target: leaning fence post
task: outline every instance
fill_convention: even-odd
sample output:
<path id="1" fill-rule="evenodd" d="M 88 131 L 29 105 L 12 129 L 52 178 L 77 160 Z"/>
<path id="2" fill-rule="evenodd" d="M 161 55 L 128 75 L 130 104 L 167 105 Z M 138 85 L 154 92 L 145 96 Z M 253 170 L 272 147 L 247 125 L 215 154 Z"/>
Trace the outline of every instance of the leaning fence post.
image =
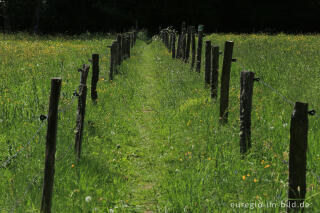
<path id="1" fill-rule="evenodd" d="M 254 74 L 253 72 L 243 71 L 242 73 L 241 71 L 240 86 L 241 84 L 240 93 L 240 153 L 244 154 L 244 152 L 245 154 L 250 147 L 251 149 L 251 122 L 252 100 L 253 91 L 254 79 Z"/>
<path id="2" fill-rule="evenodd" d="M 220 99 L 220 121 L 225 124 L 228 120 L 228 111 L 229 91 L 230 73 L 231 69 L 232 57 L 234 42 L 232 41 L 226 41 L 225 44 L 224 56 L 222 72 L 221 80 Z"/>
<path id="3" fill-rule="evenodd" d="M 195 28 L 196 27 L 192 26 L 191 33 L 191 38 L 192 50 L 192 54 L 191 69 L 195 68 L 194 67 L 196 54 L 196 50 L 195 35 Z"/>
<path id="4" fill-rule="evenodd" d="M 127 50 L 128 56 L 129 59 L 131 55 L 130 52 L 131 49 L 129 48 L 131 48 L 130 43 L 131 43 L 130 38 L 130 37 L 129 35 L 127 39 L 128 39 L 127 43 L 128 42 Z"/>
<path id="5" fill-rule="evenodd" d="M 308 140 L 308 104 L 306 103 L 296 102 L 294 108 L 291 119 L 290 134 L 290 140 L 289 163 L 289 182 L 288 197 L 287 212 L 296 212 L 301 210 L 303 211 L 302 205 L 304 202 L 306 191 L 306 163 L 307 161 L 306 156 Z"/>
<path id="6" fill-rule="evenodd" d="M 213 46 L 212 49 L 212 69 L 211 79 L 212 77 L 211 84 L 211 98 L 215 99 L 216 98 L 217 98 L 218 93 L 217 88 L 218 90 L 218 79 L 219 61 L 219 46 Z"/>
<path id="7" fill-rule="evenodd" d="M 82 139 L 83 135 L 84 119 L 85 114 L 86 102 L 87 89 L 86 82 L 89 70 L 90 67 L 87 65 L 83 65 L 83 68 L 78 70 L 81 72 L 81 77 L 79 88 L 78 106 L 77 113 L 76 121 L 75 140 L 75 152 L 77 156 L 77 160 L 79 161 L 80 159 L 81 151 Z"/>
<path id="8" fill-rule="evenodd" d="M 172 42 L 171 46 L 172 50 L 172 58 L 175 58 L 176 56 L 176 44 L 175 46 L 176 42 L 176 34 L 174 33 L 172 33 L 172 38 L 171 42 Z"/>
<path id="9" fill-rule="evenodd" d="M 196 67 L 196 71 L 200 73 L 201 67 L 201 58 L 202 50 L 203 34 L 203 25 L 199 25 L 198 28 L 198 43 L 197 54 Z"/>
<path id="10" fill-rule="evenodd" d="M 56 141 L 57 132 L 58 114 L 58 106 L 60 94 L 62 78 L 51 78 L 51 89 L 49 105 L 48 120 L 47 135 L 46 139 L 45 166 L 44 172 L 43 189 L 41 205 L 41 213 L 51 213 L 52 198 L 52 194 L 54 181 L 55 165 Z"/>
<path id="11" fill-rule="evenodd" d="M 205 86 L 209 86 L 210 85 L 211 65 L 211 41 L 206 41 L 205 56 Z"/>
<path id="12" fill-rule="evenodd" d="M 96 100 L 98 97 L 96 89 L 98 80 L 99 78 L 99 54 L 92 54 L 92 71 L 91 88 L 91 97 L 93 101 L 97 101 Z"/>

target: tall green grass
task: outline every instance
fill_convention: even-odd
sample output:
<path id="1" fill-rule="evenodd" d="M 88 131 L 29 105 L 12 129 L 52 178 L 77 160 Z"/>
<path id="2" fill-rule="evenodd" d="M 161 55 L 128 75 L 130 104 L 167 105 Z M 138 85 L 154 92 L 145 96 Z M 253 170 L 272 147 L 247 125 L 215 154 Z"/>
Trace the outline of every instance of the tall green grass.
<path id="1" fill-rule="evenodd" d="M 293 107 L 271 90 L 256 81 L 254 87 L 252 121 L 252 149 L 244 158 L 240 155 L 239 140 L 239 94 L 242 65 L 293 101 L 304 101 L 310 103 L 309 108 L 320 112 L 319 89 L 319 35 L 290 36 L 282 34 L 274 36 L 260 35 L 230 35 L 214 34 L 204 37 L 222 49 L 226 40 L 234 40 L 234 57 L 240 61 L 232 64 L 230 91 L 230 108 L 228 125 L 219 125 L 219 100 L 211 100 L 209 90 L 205 89 L 203 69 L 200 75 L 180 61 L 172 59 L 165 47 L 156 39 L 148 45 L 139 40 L 133 50 L 131 59 L 123 63 L 113 82 L 108 82 L 109 53 L 106 49 L 114 37 L 88 35 L 77 37 L 37 37 L 24 34 L 0 35 L 0 123 L 0 162 L 25 146 L 41 124 L 39 116 L 47 113 L 51 77 L 61 76 L 63 80 L 62 91 L 59 108 L 63 110 L 59 119 L 55 177 L 52 212 L 111 212 L 143 212 L 147 210 L 162 212 L 283 212 L 286 208 L 231 208 L 232 203 L 280 203 L 286 201 L 288 188 L 288 155 L 290 118 Z M 38 212 L 41 202 L 46 125 L 24 151 L 5 169 L 0 170 L 0 212 Z M 78 68 L 90 58 L 92 53 L 100 53 L 100 78 L 98 84 L 98 101 L 95 106 L 88 97 L 84 131 L 83 151 L 80 163 L 76 163 L 73 151 L 75 121 L 77 100 L 72 98 L 72 94 L 79 84 Z M 316 212 L 320 207 L 320 172 L 319 122 L 319 118 L 309 117 L 309 132 L 307 185 L 308 189 L 306 201 L 311 205 L 307 212 Z"/>

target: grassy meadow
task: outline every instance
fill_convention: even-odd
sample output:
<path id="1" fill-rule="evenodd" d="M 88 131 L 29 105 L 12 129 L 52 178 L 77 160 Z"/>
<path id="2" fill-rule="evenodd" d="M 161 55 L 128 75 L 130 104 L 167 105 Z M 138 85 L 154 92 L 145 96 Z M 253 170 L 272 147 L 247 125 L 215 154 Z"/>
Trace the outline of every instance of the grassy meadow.
<path id="1" fill-rule="evenodd" d="M 60 111 L 58 125 L 57 147 L 52 212 L 286 212 L 279 204 L 286 202 L 288 187 L 288 163 L 290 118 L 293 110 L 293 105 L 283 100 L 278 94 L 258 81 L 254 84 L 252 122 L 252 149 L 244 158 L 240 155 L 239 140 L 239 122 L 240 72 L 245 69 L 251 71 L 290 100 L 309 103 L 309 109 L 315 109 L 319 114 L 309 117 L 307 184 L 306 202 L 311 205 L 305 212 L 317 212 L 320 208 L 320 121 L 320 64 L 320 35 L 290 35 L 280 34 L 272 36 L 261 34 L 244 35 L 220 34 L 207 35 L 203 40 L 211 40 L 213 45 L 219 45 L 222 52 L 226 39 L 235 41 L 233 56 L 239 61 L 232 64 L 230 89 L 229 122 L 225 125 L 219 125 L 219 99 L 211 100 L 209 91 L 204 84 L 204 62 L 200 74 L 190 69 L 190 65 L 173 59 L 162 43 L 155 36 L 149 45 L 139 39 L 131 52 L 131 58 L 119 66 L 119 73 L 111 83 L 108 79 L 110 53 L 108 47 L 115 37 L 99 35 L 37 37 L 25 34 L 0 35 L 0 164 L 19 150 L 18 155 L 7 168 L 0 168 L 0 212 L 39 212 L 41 202 L 46 132 L 46 121 L 39 121 L 40 114 L 47 114 L 51 77 L 61 76 L 63 81 L 59 106 Z M 79 69 L 94 53 L 100 53 L 100 76 L 98 84 L 98 103 L 93 105 L 88 92 L 81 161 L 77 164 L 73 149 L 77 99 L 72 96 L 80 81 Z M 277 205 L 273 208 L 254 208 L 253 204 L 270 204 Z M 251 204 L 251 208 L 231 206 Z M 87 80 L 90 92 L 91 73 Z M 220 73 L 223 57 L 220 57 Z"/>

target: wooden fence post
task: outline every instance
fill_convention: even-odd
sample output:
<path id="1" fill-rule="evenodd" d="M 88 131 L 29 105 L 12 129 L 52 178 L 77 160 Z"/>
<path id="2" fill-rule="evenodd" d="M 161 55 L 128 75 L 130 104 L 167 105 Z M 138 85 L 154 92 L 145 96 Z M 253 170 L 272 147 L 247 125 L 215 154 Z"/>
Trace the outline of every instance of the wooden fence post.
<path id="1" fill-rule="evenodd" d="M 288 197 L 287 212 L 297 212 L 301 210 L 303 211 L 303 207 L 306 191 L 306 169 L 307 159 L 308 133 L 308 104 L 306 103 L 296 102 L 294 108 L 291 119 L 290 134 L 290 140 L 289 163 L 289 184 Z"/>
<path id="2" fill-rule="evenodd" d="M 211 79 L 212 77 L 211 84 L 211 98 L 216 99 L 218 94 L 218 79 L 219 61 L 219 54 L 220 56 L 219 50 L 219 46 L 213 46 L 212 49 L 212 69 Z"/>
<path id="3" fill-rule="evenodd" d="M 130 33 L 131 49 L 132 48 L 134 47 L 134 39 L 133 32 Z"/>
<path id="4" fill-rule="evenodd" d="M 130 43 L 131 43 L 130 38 L 130 36 L 128 36 L 127 41 L 128 42 L 127 49 L 128 58 L 132 57 L 131 56 L 131 51 L 130 53 L 131 48 Z"/>
<path id="5" fill-rule="evenodd" d="M 187 36 L 186 49 L 185 58 L 185 62 L 188 62 L 190 54 L 191 37 L 191 26 L 189 26 L 187 32 Z"/>
<path id="6" fill-rule="evenodd" d="M 91 88 L 91 97 L 93 101 L 96 101 L 98 97 L 96 89 L 97 88 L 97 84 L 99 77 L 99 54 L 92 54 L 92 71 Z"/>
<path id="7" fill-rule="evenodd" d="M 220 121 L 225 124 L 228 120 L 228 113 L 229 89 L 230 75 L 232 59 L 233 50 L 234 42 L 232 41 L 226 41 L 225 44 L 224 56 L 222 72 L 221 80 L 220 99 Z"/>
<path id="8" fill-rule="evenodd" d="M 181 51 L 182 55 L 182 59 L 185 63 L 186 53 L 186 39 L 187 41 L 186 37 L 186 33 L 184 31 L 182 39 L 182 43 L 181 48 L 182 46 L 181 50 L 182 49 Z"/>
<path id="9" fill-rule="evenodd" d="M 191 37 L 192 50 L 192 54 L 191 69 L 195 68 L 194 67 L 196 54 L 196 49 L 195 34 L 195 28 L 196 27 L 192 26 Z"/>
<path id="10" fill-rule="evenodd" d="M 179 34 L 178 36 L 177 49 L 176 53 L 176 57 L 178 60 L 181 56 L 181 44 L 182 34 Z"/>
<path id="11" fill-rule="evenodd" d="M 244 154 L 244 152 L 245 154 L 250 147 L 251 149 L 251 122 L 252 100 L 253 91 L 254 79 L 254 74 L 253 72 L 243 71 L 242 73 L 241 71 L 240 86 L 241 84 L 240 93 L 240 153 Z"/>
<path id="12" fill-rule="evenodd" d="M 168 32 L 168 38 L 169 36 L 168 43 L 168 48 L 170 54 L 172 49 L 172 47 L 171 49 L 172 39 L 172 33 L 170 32 Z"/>
<path id="13" fill-rule="evenodd" d="M 118 60 L 118 65 L 121 65 L 122 61 L 122 50 L 121 52 L 122 48 L 122 37 L 121 39 L 122 35 L 120 34 L 118 34 L 117 37 L 117 41 L 119 46 L 118 47 L 118 52 L 117 50 L 118 54 L 118 58 L 117 62 Z"/>
<path id="14" fill-rule="evenodd" d="M 171 46 L 172 50 L 172 58 L 175 58 L 176 56 L 176 44 L 175 46 L 176 42 L 176 34 L 174 33 L 172 33 L 172 38 L 171 42 L 172 42 Z"/>
<path id="15" fill-rule="evenodd" d="M 205 85 L 206 87 L 210 85 L 211 65 L 212 60 L 211 57 L 211 52 L 212 50 L 211 45 L 211 41 L 206 41 L 205 54 Z"/>
<path id="16" fill-rule="evenodd" d="M 119 48 L 119 43 L 116 41 L 112 42 L 114 43 L 114 73 L 117 74 L 118 74 L 119 56 L 120 49 Z"/>
<path id="17" fill-rule="evenodd" d="M 77 156 L 77 160 L 80 161 L 81 149 L 83 134 L 84 122 L 86 103 L 87 87 L 86 82 L 90 66 L 86 65 L 83 65 L 83 68 L 78 70 L 81 74 L 80 79 L 81 77 L 79 88 L 78 106 L 77 113 L 76 121 L 75 140 L 75 152 Z"/>
<path id="18" fill-rule="evenodd" d="M 136 44 L 137 32 L 138 31 L 134 31 L 134 46 Z"/>
<path id="19" fill-rule="evenodd" d="M 122 34 L 121 39 L 121 58 L 122 56 L 121 62 L 126 59 L 126 41 L 125 36 L 126 35 Z"/>
<path id="20" fill-rule="evenodd" d="M 62 80 L 61 78 L 51 78 L 51 89 L 49 105 L 48 120 L 47 135 L 46 139 L 45 166 L 44 173 L 43 188 L 41 206 L 41 213 L 50 213 L 52 204 L 52 194 L 54 181 L 55 165 L 56 141 L 57 132 L 58 114 L 58 106 L 61 88 L 61 84 Z"/>
<path id="21" fill-rule="evenodd" d="M 111 81 L 113 80 L 114 72 L 114 56 L 115 58 L 114 54 L 115 52 L 114 48 L 115 50 L 115 46 L 114 41 L 110 47 L 109 45 L 110 49 L 110 67 L 109 76 L 109 80 Z M 126 42 L 123 43 L 126 45 Z M 126 41 L 125 39 L 124 41 Z"/>
<path id="22" fill-rule="evenodd" d="M 196 71 L 200 73 L 201 67 L 201 57 L 202 51 L 203 35 L 203 25 L 199 25 L 198 28 L 198 43 L 197 54 L 196 67 Z"/>

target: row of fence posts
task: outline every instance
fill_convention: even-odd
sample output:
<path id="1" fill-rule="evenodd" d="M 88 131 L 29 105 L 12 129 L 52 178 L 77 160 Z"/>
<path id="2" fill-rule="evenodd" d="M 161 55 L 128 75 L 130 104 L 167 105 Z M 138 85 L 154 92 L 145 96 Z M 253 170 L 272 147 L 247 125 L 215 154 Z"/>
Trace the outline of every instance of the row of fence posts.
<path id="1" fill-rule="evenodd" d="M 286 208 L 288 212 L 299 210 L 305 208 L 306 180 L 306 158 L 307 144 L 308 122 L 308 114 L 314 114 L 314 110 L 308 111 L 308 103 L 296 102 L 294 108 L 291 119 L 290 134 L 289 172 L 289 181 L 288 200 Z M 199 25 L 198 30 L 198 38 L 197 55 L 195 55 L 195 26 L 189 26 L 187 32 L 183 21 L 181 33 L 179 35 L 176 50 L 176 37 L 177 31 L 170 27 L 160 31 L 160 38 L 164 44 L 172 54 L 172 58 L 178 58 L 187 63 L 189 58 L 190 46 L 192 55 L 191 68 L 194 69 L 194 63 L 196 63 L 196 71 L 200 73 L 201 67 L 201 60 L 203 37 L 203 25 Z M 241 71 L 240 86 L 240 153 L 245 154 L 251 147 L 251 118 L 253 89 L 254 81 L 259 81 L 259 78 L 255 78 L 253 72 Z M 234 43 L 233 41 L 226 41 L 224 49 L 223 67 L 222 67 L 220 91 L 220 110 L 219 119 L 221 124 L 226 124 L 228 121 L 229 92 L 231 65 L 238 60 L 232 58 Z M 212 46 L 210 41 L 205 41 L 205 88 L 211 87 L 211 99 L 217 99 L 218 95 L 218 83 L 219 55 L 223 53 L 219 51 L 219 46 Z"/>
<path id="2" fill-rule="evenodd" d="M 41 212 L 47 213 L 51 212 L 52 200 L 52 195 L 54 180 L 55 162 L 56 142 L 58 119 L 58 107 L 61 88 L 62 80 L 59 76 L 51 79 L 51 87 L 49 103 L 49 110 L 47 118 L 48 122 L 46 141 L 45 163 L 43 187 L 41 206 Z M 81 149 L 83 134 L 86 104 L 87 90 L 87 78 L 90 67 L 89 65 L 83 65 L 82 69 L 79 69 L 80 75 L 80 83 L 78 91 L 73 94 L 78 97 L 78 105 L 76 118 L 75 141 L 74 149 L 78 163 L 81 155 Z M 137 32 L 133 32 L 117 36 L 117 40 L 112 43 L 111 47 L 110 80 L 112 80 L 114 73 L 118 72 L 118 66 L 121 65 L 122 61 L 130 57 L 130 49 L 136 44 Z M 98 96 L 96 89 L 99 77 L 99 54 L 93 54 L 91 59 L 92 65 L 91 97 L 93 102 L 96 103 Z"/>
<path id="3" fill-rule="evenodd" d="M 130 58 L 131 54 L 130 53 L 131 48 L 135 45 L 137 37 L 137 32 L 135 31 L 131 33 L 122 34 L 118 34 L 116 40 L 112 42 L 112 45 L 108 47 L 111 48 L 110 66 L 109 79 L 112 81 L 114 78 L 114 74 L 118 74 L 118 66 L 120 66 L 125 59 Z"/>

